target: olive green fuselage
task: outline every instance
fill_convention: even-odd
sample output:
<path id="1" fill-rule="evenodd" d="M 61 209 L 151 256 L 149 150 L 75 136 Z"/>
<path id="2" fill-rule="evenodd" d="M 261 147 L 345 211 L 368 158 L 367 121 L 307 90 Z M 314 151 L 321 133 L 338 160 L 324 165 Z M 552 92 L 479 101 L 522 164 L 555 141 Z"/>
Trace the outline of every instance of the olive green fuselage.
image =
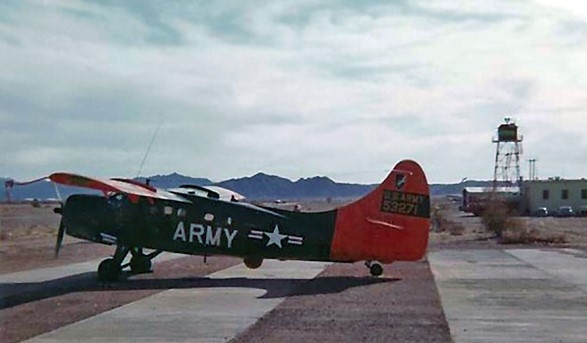
<path id="1" fill-rule="evenodd" d="M 188 201 L 182 202 L 168 200 L 139 198 L 135 203 L 125 196 L 119 194 L 108 198 L 90 195 L 74 195 L 67 200 L 63 212 L 64 224 L 69 235 L 101 243 L 144 248 L 196 255 L 225 255 L 247 257 L 314 260 L 326 261 L 330 259 L 330 252 L 335 226 L 336 210 L 318 213 L 304 213 L 291 211 L 268 209 L 246 203 L 234 202 L 197 196 L 181 195 Z"/>

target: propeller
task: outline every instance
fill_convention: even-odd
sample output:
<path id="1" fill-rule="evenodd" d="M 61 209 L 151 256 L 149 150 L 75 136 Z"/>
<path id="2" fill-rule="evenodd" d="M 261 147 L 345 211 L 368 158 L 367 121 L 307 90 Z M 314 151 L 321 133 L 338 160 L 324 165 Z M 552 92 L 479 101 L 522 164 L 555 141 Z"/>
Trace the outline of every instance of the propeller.
<path id="1" fill-rule="evenodd" d="M 60 222 L 59 228 L 58 230 L 55 248 L 55 258 L 57 258 L 63 241 L 66 230 L 66 228 L 63 222 L 63 217 Z M 60 206 L 59 208 L 55 208 L 54 211 L 55 213 L 62 214 L 62 209 Z"/>
<path id="2" fill-rule="evenodd" d="M 62 244 L 66 229 L 64 223 L 63 225 L 63 221 L 61 221 L 58 232 L 55 249 L 55 258 L 57 258 Z"/>

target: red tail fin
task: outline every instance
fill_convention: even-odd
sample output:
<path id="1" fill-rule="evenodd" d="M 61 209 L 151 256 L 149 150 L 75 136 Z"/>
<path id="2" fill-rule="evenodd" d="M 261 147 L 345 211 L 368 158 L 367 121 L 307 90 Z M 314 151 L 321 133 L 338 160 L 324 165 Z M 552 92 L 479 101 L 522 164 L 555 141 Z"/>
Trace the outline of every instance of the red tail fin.
<path id="1" fill-rule="evenodd" d="M 333 240 L 331 250 L 331 259 L 337 261 L 348 261 L 375 260 L 385 263 L 401 260 L 418 260 L 424 256 L 428 242 L 430 206 L 429 189 L 425 175 L 421 167 L 415 161 L 405 160 L 397 164 L 393 170 L 383 182 L 371 193 L 357 201 L 339 209 L 337 215 Z"/>

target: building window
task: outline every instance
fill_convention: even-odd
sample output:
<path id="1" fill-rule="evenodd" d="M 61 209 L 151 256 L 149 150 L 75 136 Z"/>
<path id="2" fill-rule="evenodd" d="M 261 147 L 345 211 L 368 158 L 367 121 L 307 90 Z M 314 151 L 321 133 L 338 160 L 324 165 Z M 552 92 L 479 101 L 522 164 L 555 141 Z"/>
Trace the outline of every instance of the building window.
<path id="1" fill-rule="evenodd" d="M 542 195 L 542 199 L 544 200 L 548 200 L 549 198 L 549 190 L 543 190 Z"/>
<path id="2" fill-rule="evenodd" d="M 563 189 L 562 191 L 561 198 L 565 200 L 569 198 L 569 193 L 568 189 Z"/>
<path id="3" fill-rule="evenodd" d="M 587 189 L 582 189 L 581 192 L 581 199 L 587 199 Z"/>

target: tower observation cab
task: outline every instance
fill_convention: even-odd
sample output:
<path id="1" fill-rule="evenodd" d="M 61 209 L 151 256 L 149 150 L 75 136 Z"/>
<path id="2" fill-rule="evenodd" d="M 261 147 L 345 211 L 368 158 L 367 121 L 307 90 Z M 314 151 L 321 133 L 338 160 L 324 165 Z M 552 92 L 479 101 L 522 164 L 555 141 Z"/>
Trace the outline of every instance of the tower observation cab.
<path id="1" fill-rule="evenodd" d="M 520 168 L 519 163 L 522 152 L 522 144 L 523 137 L 518 134 L 518 127 L 515 123 L 511 122 L 511 118 L 505 118 L 505 122 L 498 127 L 497 138 L 492 139 L 496 146 L 496 151 L 494 172 L 493 189 L 495 190 L 500 186 L 510 187 L 515 186 L 521 187 Z"/>
<path id="2" fill-rule="evenodd" d="M 518 140 L 518 127 L 513 123 L 508 123 L 506 124 L 501 124 L 498 129 L 498 142 L 519 142 L 522 140 Z"/>

